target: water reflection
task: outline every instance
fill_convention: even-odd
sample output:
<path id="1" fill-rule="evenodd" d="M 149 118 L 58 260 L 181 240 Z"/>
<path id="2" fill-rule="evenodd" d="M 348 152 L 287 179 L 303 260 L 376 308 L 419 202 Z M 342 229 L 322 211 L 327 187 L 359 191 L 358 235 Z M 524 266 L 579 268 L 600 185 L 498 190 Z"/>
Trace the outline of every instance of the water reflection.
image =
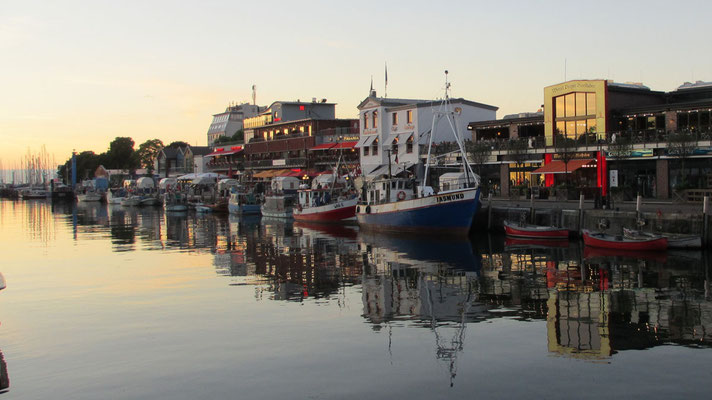
<path id="1" fill-rule="evenodd" d="M 591 250 L 576 242 L 523 242 L 490 235 L 462 241 L 362 233 L 355 227 L 310 225 L 257 217 L 238 217 L 189 213 L 167 214 L 157 208 L 129 208 L 97 204 L 57 205 L 2 203 L 1 218 L 15 212 L 26 220 L 26 231 L 33 241 L 52 242 L 59 229 L 72 229 L 76 241 L 108 239 L 114 252 L 157 250 L 165 252 L 199 252 L 211 256 L 215 272 L 226 285 L 255 287 L 255 301 L 280 301 L 308 305 L 333 304 L 347 308 L 347 292 L 360 294 L 359 321 L 374 335 L 388 335 L 383 350 L 392 353 L 398 330 L 425 332 L 432 340 L 432 355 L 448 373 L 450 384 L 455 383 L 460 359 L 467 349 L 468 330 L 477 332 L 485 323 L 506 321 L 516 324 L 540 324 L 541 334 L 525 338 L 540 344 L 552 355 L 582 360 L 614 362 L 616 353 L 673 344 L 693 349 L 706 349 L 712 346 L 712 307 L 709 254 L 700 251 L 672 252 L 652 256 Z"/>

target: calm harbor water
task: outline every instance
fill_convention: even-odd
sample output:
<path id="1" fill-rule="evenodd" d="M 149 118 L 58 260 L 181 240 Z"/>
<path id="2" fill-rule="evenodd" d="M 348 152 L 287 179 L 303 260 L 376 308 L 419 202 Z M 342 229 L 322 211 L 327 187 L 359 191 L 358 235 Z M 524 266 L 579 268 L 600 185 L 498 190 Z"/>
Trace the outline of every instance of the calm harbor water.
<path id="1" fill-rule="evenodd" d="M 49 202 L 0 200 L 0 239 L 6 288 L 0 292 L 0 385 L 3 397 L 22 399 L 197 399 L 247 398 L 251 399 L 474 398 L 678 398 L 709 395 L 712 376 L 712 308 L 710 255 L 702 252 L 669 252 L 640 259 L 589 251 L 575 241 L 546 246 L 484 235 L 467 242 L 368 234 L 355 228 L 306 226 L 278 220 L 190 214 L 166 215 L 162 210 L 90 204 L 52 206 Z"/>

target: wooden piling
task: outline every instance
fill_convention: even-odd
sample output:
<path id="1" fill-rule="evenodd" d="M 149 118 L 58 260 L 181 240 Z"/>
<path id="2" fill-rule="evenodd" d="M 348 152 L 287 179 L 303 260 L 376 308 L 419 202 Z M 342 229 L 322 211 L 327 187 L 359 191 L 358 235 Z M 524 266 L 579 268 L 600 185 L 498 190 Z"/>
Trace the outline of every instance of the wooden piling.
<path id="1" fill-rule="evenodd" d="M 487 226 L 487 230 L 490 231 L 491 230 L 492 222 L 492 193 L 488 193 L 488 211 Z"/>
<path id="2" fill-rule="evenodd" d="M 703 203 L 703 226 L 702 233 L 703 243 L 703 247 L 706 247 L 709 241 L 709 226 L 708 228 L 709 222 L 709 196 L 704 196 Z"/>
<path id="3" fill-rule="evenodd" d="M 578 226 L 578 230 L 579 234 L 582 234 L 583 224 L 583 216 L 584 210 L 583 212 L 584 202 L 584 195 L 580 193 L 579 202 L 579 207 Z"/>

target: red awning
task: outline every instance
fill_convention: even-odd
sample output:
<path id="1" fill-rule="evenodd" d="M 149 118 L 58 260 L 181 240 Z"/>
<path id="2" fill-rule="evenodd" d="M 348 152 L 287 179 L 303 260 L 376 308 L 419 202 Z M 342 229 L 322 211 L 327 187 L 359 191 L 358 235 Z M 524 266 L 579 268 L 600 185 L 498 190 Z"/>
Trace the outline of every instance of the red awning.
<path id="1" fill-rule="evenodd" d="M 536 170 L 531 172 L 531 174 L 561 174 L 570 173 L 587 165 L 594 161 L 593 159 L 584 159 L 580 160 L 570 160 L 567 166 L 563 161 L 557 160 L 550 163 L 541 167 Z"/>
<path id="2" fill-rule="evenodd" d="M 237 153 L 243 150 L 243 146 L 234 146 L 234 147 L 227 149 L 228 148 L 223 148 L 217 149 L 210 153 L 206 155 L 208 157 L 221 156 L 225 155 L 229 155 Z"/>
<path id="3" fill-rule="evenodd" d="M 341 142 L 332 147 L 332 149 L 350 149 L 354 148 L 358 141 L 349 141 L 347 142 Z"/>
<path id="4" fill-rule="evenodd" d="M 318 145 L 311 148 L 309 149 L 312 150 L 326 150 L 330 149 L 336 145 L 335 143 L 323 143 L 325 144 Z"/>

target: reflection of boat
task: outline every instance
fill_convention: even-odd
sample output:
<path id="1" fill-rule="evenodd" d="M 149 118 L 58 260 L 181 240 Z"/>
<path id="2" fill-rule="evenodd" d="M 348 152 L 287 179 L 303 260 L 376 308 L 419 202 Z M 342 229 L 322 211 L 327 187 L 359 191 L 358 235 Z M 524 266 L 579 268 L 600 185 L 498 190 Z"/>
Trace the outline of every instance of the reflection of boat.
<path id="1" fill-rule="evenodd" d="M 444 238 L 440 240 L 436 237 L 430 237 L 418 235 L 408 235 L 376 232 L 370 231 L 361 231 L 358 236 L 365 244 L 377 248 L 384 248 L 404 254 L 406 259 L 421 261 L 428 261 L 438 263 L 446 263 L 457 269 L 480 271 L 481 267 L 481 260 L 479 254 L 475 253 L 472 244 L 469 239 L 456 240 Z"/>
<path id="2" fill-rule="evenodd" d="M 358 231 L 352 227 L 336 224 L 328 224 L 314 223 L 299 221 L 295 221 L 294 226 L 296 227 L 314 231 L 325 234 L 332 237 L 351 239 L 356 239 L 358 235 Z"/>
<path id="3" fill-rule="evenodd" d="M 633 239 L 642 238 L 665 237 L 668 241 L 668 248 L 681 248 L 698 249 L 702 247 L 702 239 L 700 236 L 690 235 L 659 234 L 660 236 L 650 233 L 632 229 L 624 228 L 623 229 L 624 236 Z"/>
<path id="4" fill-rule="evenodd" d="M 569 239 L 533 239 L 521 238 L 505 237 L 505 246 L 511 248 L 515 247 L 532 248 L 564 248 L 569 247 Z"/>
<path id="5" fill-rule="evenodd" d="M 524 224 L 516 224 L 505 220 L 504 225 L 505 232 L 507 236 L 540 239 L 568 239 L 569 233 L 567 229 L 550 226 L 543 226 Z"/>
<path id="6" fill-rule="evenodd" d="M 583 253 L 584 258 L 588 260 L 599 259 L 606 261 L 612 258 L 628 258 L 638 260 L 656 261 L 664 264 L 667 260 L 667 253 L 659 251 L 647 251 L 629 250 L 611 249 L 595 247 L 585 246 Z"/>
<path id="7" fill-rule="evenodd" d="M 582 230 L 584 243 L 588 246 L 603 248 L 622 250 L 643 251 L 659 251 L 667 249 L 668 243 L 667 238 L 658 236 L 647 238 L 633 239 L 620 236 L 615 236 L 602 233 L 592 232 L 588 230 Z"/>

